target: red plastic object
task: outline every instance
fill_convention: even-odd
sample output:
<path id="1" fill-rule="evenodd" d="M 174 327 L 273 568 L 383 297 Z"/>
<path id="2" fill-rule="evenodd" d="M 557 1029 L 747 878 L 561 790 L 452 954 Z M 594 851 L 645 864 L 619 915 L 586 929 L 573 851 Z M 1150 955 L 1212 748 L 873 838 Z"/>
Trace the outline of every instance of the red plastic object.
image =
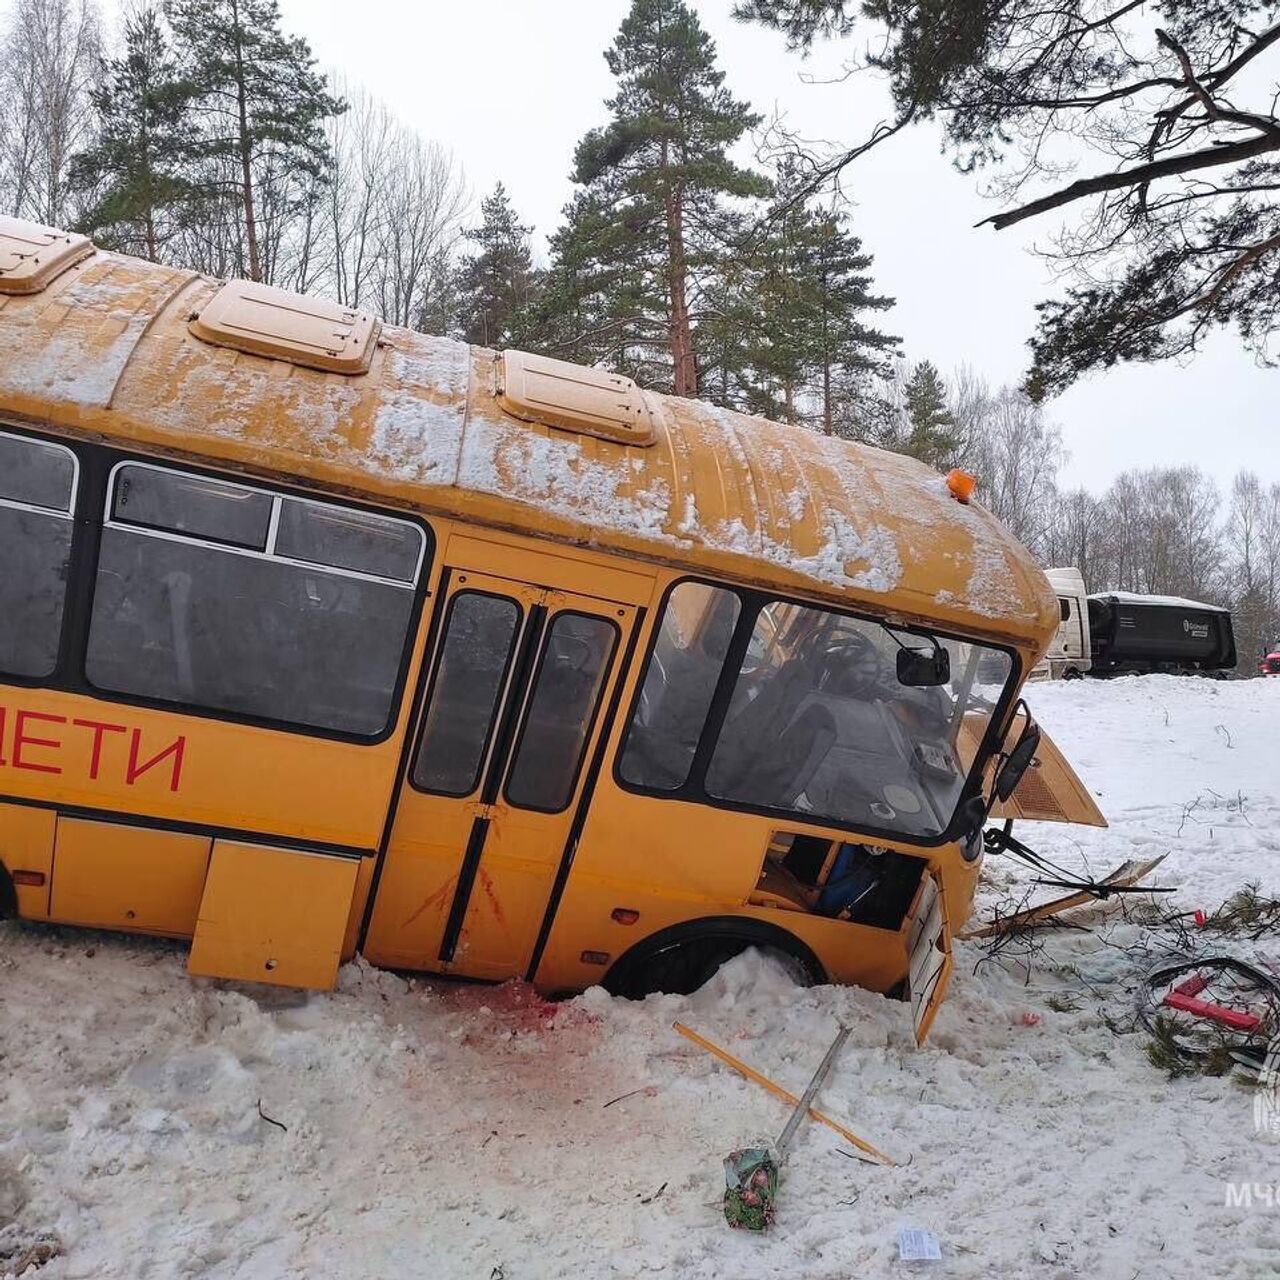
<path id="1" fill-rule="evenodd" d="M 1208 986 L 1208 980 L 1198 973 L 1190 977 L 1182 983 L 1174 987 L 1173 991 L 1189 997 L 1198 996 Z"/>
<path id="2" fill-rule="evenodd" d="M 1214 1021 L 1231 1029 L 1243 1032 L 1255 1032 L 1260 1025 L 1259 1017 L 1251 1013 L 1239 1011 L 1198 999 L 1176 988 L 1165 996 L 1163 1003 L 1167 1006 L 1190 1014 L 1194 1016 Z"/>

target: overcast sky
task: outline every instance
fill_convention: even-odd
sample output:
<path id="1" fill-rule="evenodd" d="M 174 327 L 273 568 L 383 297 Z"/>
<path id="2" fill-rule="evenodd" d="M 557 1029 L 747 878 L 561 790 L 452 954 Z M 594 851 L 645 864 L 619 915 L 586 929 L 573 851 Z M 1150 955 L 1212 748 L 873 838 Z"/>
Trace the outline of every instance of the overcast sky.
<path id="1" fill-rule="evenodd" d="M 501 177 L 524 219 L 544 236 L 554 228 L 571 190 L 568 174 L 574 145 L 586 129 L 602 122 L 614 83 L 602 58 L 629 6 L 628 0 L 360 0 L 281 0 L 287 27 L 308 39 L 319 60 L 383 98 L 404 121 L 454 152 L 478 201 Z M 945 371 L 968 362 L 994 382 L 1018 380 L 1025 368 L 1035 302 L 1055 291 L 1050 264 L 1030 251 L 1053 230 L 1049 224 L 999 232 L 973 226 L 997 207 L 979 195 L 977 179 L 957 173 L 940 151 L 937 133 L 922 129 L 896 138 L 859 162 L 848 175 L 855 229 L 874 256 L 877 288 L 898 300 L 882 325 L 902 337 L 909 359 L 930 358 Z M 1239 467 L 1253 467 L 1267 480 L 1280 480 L 1280 371 L 1263 369 L 1226 333 L 1188 365 L 1126 366 L 1076 386 L 1049 405 L 1071 455 L 1061 481 L 1100 489 L 1126 467 L 1197 463 L 1226 487 Z M 732 0 L 693 0 L 715 41 L 729 89 L 766 115 L 778 112 L 808 138 L 858 137 L 888 110 L 887 94 L 869 76 L 852 83 L 816 85 L 805 81 L 839 74 L 842 51 L 828 44 L 806 61 L 787 52 L 779 35 L 731 21 Z"/>

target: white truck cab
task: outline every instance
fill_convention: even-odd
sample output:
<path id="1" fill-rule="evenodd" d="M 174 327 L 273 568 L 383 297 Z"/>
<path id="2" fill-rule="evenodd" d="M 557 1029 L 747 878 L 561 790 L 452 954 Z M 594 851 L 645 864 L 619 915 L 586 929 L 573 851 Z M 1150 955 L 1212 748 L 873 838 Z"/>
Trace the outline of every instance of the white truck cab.
<path id="1" fill-rule="evenodd" d="M 1031 678 L 1069 679 L 1082 677 L 1091 667 L 1091 643 L 1086 589 L 1081 572 L 1072 566 L 1046 569 L 1046 575 L 1059 599 L 1061 622 L 1045 656 L 1031 672 Z"/>

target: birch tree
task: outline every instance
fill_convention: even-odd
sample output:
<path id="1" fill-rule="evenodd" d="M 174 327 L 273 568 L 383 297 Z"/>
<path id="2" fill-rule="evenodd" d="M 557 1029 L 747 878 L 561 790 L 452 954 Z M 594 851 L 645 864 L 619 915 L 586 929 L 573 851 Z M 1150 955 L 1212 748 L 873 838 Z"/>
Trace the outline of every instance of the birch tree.
<path id="1" fill-rule="evenodd" d="M 13 215 L 51 226 L 70 226 L 76 214 L 70 180 L 72 156 L 90 141 L 94 119 L 92 95 L 100 77 L 102 33 L 98 10 L 91 0 L 16 0 L 0 43 L 0 206 Z"/>

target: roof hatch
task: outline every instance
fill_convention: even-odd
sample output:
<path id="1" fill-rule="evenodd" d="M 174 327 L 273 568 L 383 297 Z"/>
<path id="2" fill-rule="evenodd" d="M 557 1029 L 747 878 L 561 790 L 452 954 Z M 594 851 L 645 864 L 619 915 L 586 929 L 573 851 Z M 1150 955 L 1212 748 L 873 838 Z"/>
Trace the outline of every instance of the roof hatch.
<path id="1" fill-rule="evenodd" d="M 501 406 L 516 418 L 633 445 L 650 446 L 654 441 L 653 415 L 644 394 L 632 378 L 520 351 L 506 351 L 497 357 L 497 393 Z"/>
<path id="2" fill-rule="evenodd" d="M 77 262 L 95 252 L 95 246 L 87 237 L 0 215 L 0 294 L 34 294 L 43 291 L 49 283 Z"/>
<path id="3" fill-rule="evenodd" d="M 227 282 L 189 322 L 190 331 L 202 341 L 327 372 L 354 376 L 368 371 L 382 323 L 369 313 L 259 284 L 239 280 Z"/>

